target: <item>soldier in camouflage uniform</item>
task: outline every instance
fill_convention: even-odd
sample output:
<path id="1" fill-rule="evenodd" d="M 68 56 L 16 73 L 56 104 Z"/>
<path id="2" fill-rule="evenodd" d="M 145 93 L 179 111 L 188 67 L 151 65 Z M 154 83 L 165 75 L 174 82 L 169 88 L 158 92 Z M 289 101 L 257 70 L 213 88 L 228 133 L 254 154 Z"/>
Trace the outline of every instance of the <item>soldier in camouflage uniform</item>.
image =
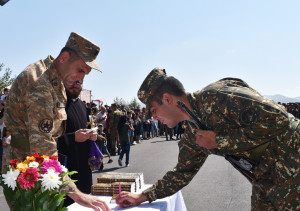
<path id="1" fill-rule="evenodd" d="M 111 117 L 109 127 L 110 140 L 111 142 L 110 146 L 111 146 L 110 150 L 110 154 L 113 156 L 117 155 L 116 154 L 116 150 L 117 148 L 119 153 L 120 149 L 120 146 L 118 132 L 117 127 L 120 117 L 123 115 L 122 112 L 117 109 L 117 105 L 114 103 L 110 105 L 112 110 Z"/>
<path id="2" fill-rule="evenodd" d="M 177 166 L 171 171 L 167 172 L 163 178 L 159 180 L 151 187 L 140 194 L 122 193 L 122 196 L 117 198 L 117 203 L 123 202 L 123 206 L 132 206 L 148 200 L 149 202 L 172 195 L 189 183 L 204 163 L 208 155 L 215 154 L 222 156 L 233 156 L 251 160 L 256 163 L 251 171 L 254 176 L 252 183 L 251 210 L 300 210 L 300 174 L 299 141 L 300 131 L 299 120 L 287 112 L 283 107 L 261 95 L 240 79 L 226 78 L 211 84 L 199 91 L 192 93 L 186 93 L 182 84 L 175 77 L 167 76 L 164 69 L 155 67 L 145 79 L 138 92 L 139 99 L 146 104 L 146 112 L 150 112 L 154 118 L 166 124 L 171 128 L 181 121 L 186 121 L 185 133 L 179 144 L 179 156 Z M 200 122 L 208 129 L 204 130 L 198 129 L 191 122 L 191 117 L 178 106 L 177 101 L 182 101 L 197 117 Z"/>
<path id="3" fill-rule="evenodd" d="M 9 156 L 3 159 L 4 166 L 8 164 L 10 160 L 14 159 L 23 160 L 27 156 L 36 153 L 48 156 L 57 155 L 56 143 L 55 139 L 63 134 L 65 129 L 66 116 L 65 106 L 67 101 L 65 88 L 72 91 L 80 87 L 86 74 L 90 72 L 92 68 L 100 71 L 96 58 L 100 50 L 100 48 L 85 38 L 73 32 L 72 32 L 65 46 L 61 51 L 58 57 L 55 59 L 51 56 L 30 65 L 16 78 L 12 86 L 5 113 L 5 123 L 9 131 L 12 133 L 11 144 L 12 151 Z M 81 193 L 76 187 L 74 183 L 69 183 L 62 191 L 71 191 L 69 195 L 73 200 L 82 205 L 96 209 L 100 207 L 104 210 L 109 210 L 108 206 L 103 202 L 97 198 Z M 84 140 L 95 134 L 87 134 L 85 128 L 75 133 Z"/>

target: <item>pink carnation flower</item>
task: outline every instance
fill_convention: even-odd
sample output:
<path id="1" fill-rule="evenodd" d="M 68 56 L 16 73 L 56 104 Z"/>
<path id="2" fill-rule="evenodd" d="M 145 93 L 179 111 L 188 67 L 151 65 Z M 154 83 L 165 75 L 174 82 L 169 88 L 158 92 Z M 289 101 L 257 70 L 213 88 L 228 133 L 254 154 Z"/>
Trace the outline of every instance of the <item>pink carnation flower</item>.
<path id="1" fill-rule="evenodd" d="M 47 160 L 49 161 L 44 161 L 42 165 L 44 166 L 40 167 L 42 168 L 40 169 L 46 173 L 48 172 L 48 169 L 53 169 L 55 172 L 56 173 L 60 174 L 62 171 L 63 170 L 61 166 L 58 162 L 59 161 L 53 160 Z"/>
<path id="2" fill-rule="evenodd" d="M 17 181 L 18 181 L 22 188 L 24 188 L 26 191 L 28 187 L 29 188 L 36 186 L 33 183 L 39 180 L 38 177 L 40 177 L 39 169 L 37 168 L 27 168 L 25 172 L 20 175 Z"/>

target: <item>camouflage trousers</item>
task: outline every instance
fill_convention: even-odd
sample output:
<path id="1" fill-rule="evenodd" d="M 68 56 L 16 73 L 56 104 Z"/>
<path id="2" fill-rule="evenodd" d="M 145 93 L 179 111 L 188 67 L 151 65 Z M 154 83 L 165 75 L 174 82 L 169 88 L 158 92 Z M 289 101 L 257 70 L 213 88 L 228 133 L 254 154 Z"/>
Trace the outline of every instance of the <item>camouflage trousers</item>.
<path id="1" fill-rule="evenodd" d="M 117 141 L 118 135 L 117 130 L 114 130 L 110 131 L 110 139 L 111 143 L 110 154 L 112 155 L 116 155 L 116 152 L 115 151 L 118 146 L 117 145 Z"/>
<path id="2" fill-rule="evenodd" d="M 259 165 L 255 170 L 256 182 L 253 183 L 251 201 L 251 210 L 255 211 L 292 210 L 300 210 L 300 157 L 299 138 L 297 133 L 294 138 L 284 138 L 281 140 L 272 140 L 270 144 L 264 153 L 260 161 Z"/>

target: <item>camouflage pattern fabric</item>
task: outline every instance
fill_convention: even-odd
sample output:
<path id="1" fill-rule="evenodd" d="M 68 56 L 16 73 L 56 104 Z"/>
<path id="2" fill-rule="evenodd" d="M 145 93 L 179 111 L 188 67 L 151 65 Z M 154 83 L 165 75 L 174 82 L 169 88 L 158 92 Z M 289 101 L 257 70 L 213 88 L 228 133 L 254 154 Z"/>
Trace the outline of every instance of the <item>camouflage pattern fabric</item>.
<path id="1" fill-rule="evenodd" d="M 259 163 L 254 169 L 256 180 L 253 184 L 251 202 L 252 210 L 300 210 L 300 156 L 299 141 L 300 131 L 299 120 L 295 118 L 279 105 L 261 95 L 256 91 L 248 86 L 245 82 L 239 79 L 227 78 L 211 84 L 200 91 L 188 95 L 192 110 L 197 116 L 201 122 L 216 133 L 216 141 L 218 148 L 218 155 L 222 156 L 227 155 L 234 155 L 240 157 L 251 157 L 252 150 L 267 142 L 271 142 L 266 150 L 265 150 L 260 158 Z M 209 154 L 214 152 L 196 145 L 194 131 L 196 127 L 187 121 L 184 137 L 179 143 L 179 152 L 178 163 L 172 171 L 167 172 L 163 178 L 159 180 L 151 187 L 143 192 L 147 197 L 150 202 L 158 198 L 162 198 L 173 194 L 189 183 L 200 168 Z"/>
<path id="2" fill-rule="evenodd" d="M 11 133 L 11 146 L 12 150 L 9 156 L 3 157 L 3 164 L 7 165 L 11 159 L 17 159 L 21 161 L 27 156 L 31 154 L 37 153 L 48 156 L 57 155 L 57 151 L 55 138 L 61 136 L 65 130 L 65 121 L 67 117 L 65 110 L 66 100 L 67 100 L 64 86 L 62 81 L 59 79 L 57 71 L 53 65 L 53 58 L 50 56 L 30 65 L 16 78 L 11 88 L 10 94 L 6 104 L 5 119 L 5 125 Z M 7 170 L 3 168 L 4 173 Z M 67 191 L 68 187 L 65 188 Z"/>
<path id="3" fill-rule="evenodd" d="M 150 119 L 151 118 L 151 114 L 149 110 L 149 105 L 152 99 L 152 96 L 156 91 L 162 83 L 167 77 L 167 76 L 165 71 L 166 70 L 160 67 L 156 67 L 150 72 L 142 84 L 139 90 L 137 95 L 140 100 L 146 105 L 146 107 L 145 112 L 146 110 L 145 117 L 146 119 Z"/>
<path id="4" fill-rule="evenodd" d="M 118 138 L 118 134 L 117 127 L 119 120 L 122 115 L 122 112 L 118 110 L 116 110 L 111 113 L 111 117 L 109 126 L 110 132 L 110 136 L 112 155 L 116 154 L 115 153 L 116 145 L 116 141 Z"/>
<path id="5" fill-rule="evenodd" d="M 84 37 L 74 32 L 72 32 L 69 37 L 67 42 L 65 46 L 75 51 L 79 56 L 87 65 L 93 69 L 100 70 L 98 71 L 102 72 L 99 66 L 96 61 L 96 58 L 98 54 L 100 51 L 100 47 L 90 41 Z"/>

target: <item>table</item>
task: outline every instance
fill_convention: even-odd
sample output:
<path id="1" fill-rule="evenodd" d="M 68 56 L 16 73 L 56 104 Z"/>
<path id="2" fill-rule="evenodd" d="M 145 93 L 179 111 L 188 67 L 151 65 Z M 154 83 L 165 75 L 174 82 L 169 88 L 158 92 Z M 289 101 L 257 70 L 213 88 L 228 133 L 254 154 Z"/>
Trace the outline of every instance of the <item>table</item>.
<path id="1" fill-rule="evenodd" d="M 136 207 L 126 208 L 121 208 L 116 204 L 109 203 L 112 197 L 110 196 L 97 196 L 102 200 L 106 202 L 112 211 L 124 210 L 137 211 L 143 210 L 147 209 L 147 211 L 159 211 L 157 210 L 164 211 L 186 211 L 186 207 L 182 196 L 181 191 L 179 191 L 171 196 L 170 196 L 163 199 L 159 199 L 151 203 L 147 202 L 145 202 Z M 76 203 L 73 204 L 69 206 L 68 207 L 68 211 L 91 211 L 94 209 L 84 207 Z M 144 185 L 144 187 L 140 190 L 136 192 L 139 193 L 147 188 L 151 186 L 152 185 Z"/>

